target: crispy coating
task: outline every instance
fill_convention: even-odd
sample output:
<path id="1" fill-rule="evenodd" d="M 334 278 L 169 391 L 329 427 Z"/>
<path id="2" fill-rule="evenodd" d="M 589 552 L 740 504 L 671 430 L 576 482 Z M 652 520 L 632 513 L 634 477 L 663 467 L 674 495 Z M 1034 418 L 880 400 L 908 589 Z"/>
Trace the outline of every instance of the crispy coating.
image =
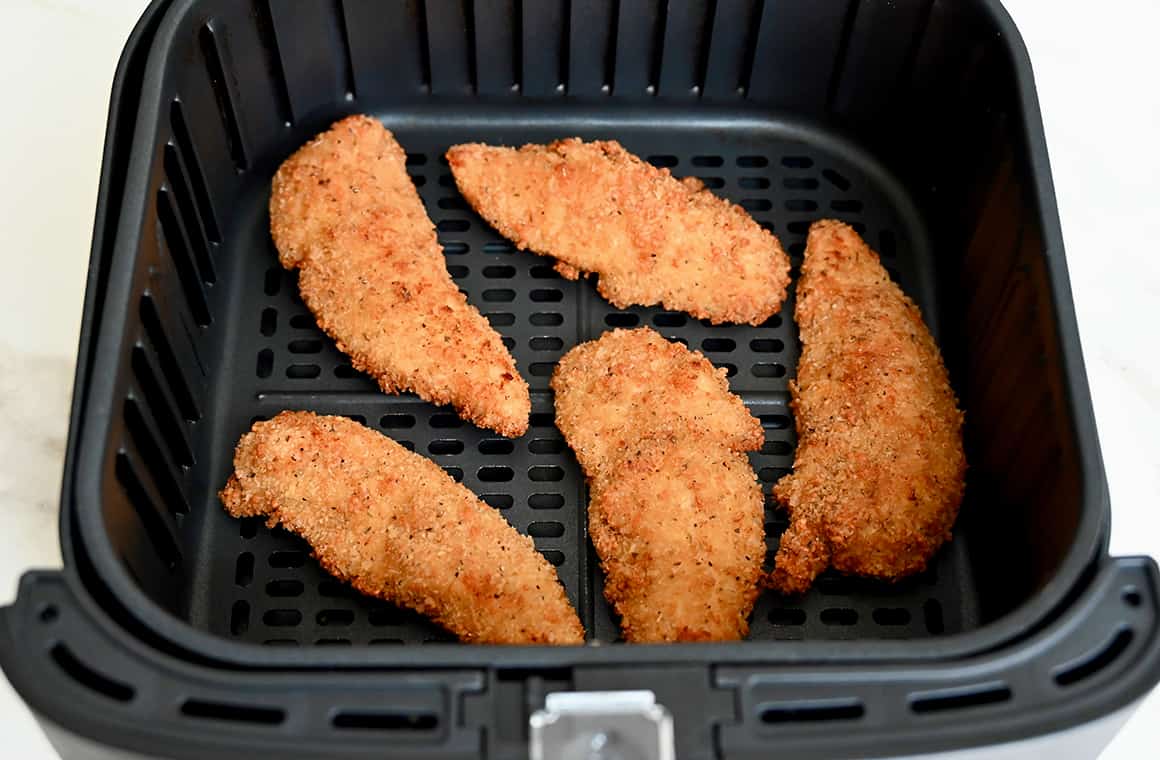
<path id="1" fill-rule="evenodd" d="M 604 594 L 620 615 L 624 638 L 631 642 L 735 640 L 748 634 L 748 617 L 757 596 L 765 548 L 763 524 L 763 496 L 746 455 L 715 445 L 694 446 L 680 442 L 658 446 L 649 440 L 640 451 L 627 455 L 613 474 L 593 481 L 589 505 L 590 535 L 607 575 Z"/>
<path id="2" fill-rule="evenodd" d="M 923 570 L 934 552 L 948 539 L 963 495 L 966 464 L 961 435 L 962 418 L 939 352 L 917 306 L 891 281 L 875 254 L 848 225 L 823 220 L 811 226 L 794 310 L 803 345 L 792 393 L 798 439 L 793 473 L 777 482 L 773 493 L 789 512 L 791 522 L 778 550 L 769 584 L 783 593 L 805 592 L 819 573 L 831 565 L 842 572 L 892 580 Z"/>
<path id="3" fill-rule="evenodd" d="M 728 450 L 744 451 L 760 449 L 765 437 L 760 422 L 749 413 L 741 399 L 730 392 L 724 368 L 715 368 L 702 354 L 666 340 L 651 328 L 640 328 L 632 330 L 615 329 L 592 341 L 578 345 L 560 359 L 550 384 L 556 395 L 556 422 L 589 477 L 595 477 L 616 463 L 632 443 L 643 438 L 669 437 L 678 439 L 714 441 Z"/>
<path id="4" fill-rule="evenodd" d="M 552 566 L 536 551 L 531 539 L 518 533 L 504 518 L 433 463 L 380 434 L 346 418 L 320 416 L 307 412 L 284 412 L 268 422 L 259 422 L 239 441 L 235 454 L 235 470 L 219 497 L 234 517 L 263 516 L 306 539 L 323 568 L 362 592 L 408 607 L 431 617 L 465 642 L 516 644 L 582 644 L 583 631 Z"/>
<path id="5" fill-rule="evenodd" d="M 556 395 L 557 423 L 584 469 L 590 485 L 589 532 L 606 573 L 605 595 L 620 615 L 625 640 L 636 642 L 740 639 L 748 633 L 747 619 L 756 597 L 764 554 L 763 497 L 744 451 L 759 448 L 765 438 L 760 423 L 729 390 L 724 369 L 717 369 L 701 355 L 664 339 L 649 328 L 607 331 L 599 340 L 579 345 L 561 359 L 551 382 Z"/>
<path id="6" fill-rule="evenodd" d="M 617 307 L 659 304 L 712 321 L 760 324 L 781 309 L 789 279 L 789 262 L 777 239 L 736 205 L 714 195 L 695 179 L 677 180 L 667 171 L 640 160 L 614 141 L 585 142 L 573 137 L 544 145 L 526 145 L 519 149 L 473 144 L 454 145 L 446 154 L 459 191 L 481 216 L 520 247 L 556 258 L 558 271 L 569 280 L 590 272 L 599 274 L 598 291 Z"/>
<path id="7" fill-rule="evenodd" d="M 354 115 L 339 122 L 287 159 L 274 177 L 270 203 L 271 231 L 283 267 L 299 270 L 299 286 L 303 298 L 321 326 L 351 358 L 353 366 L 372 375 L 386 393 L 412 391 L 430 402 L 453 405 L 464 419 L 514 438 L 526 432 L 530 411 L 530 394 L 499 334 L 465 298 L 450 278 L 433 226 L 405 168 L 405 154 L 390 132 L 375 119 Z"/>

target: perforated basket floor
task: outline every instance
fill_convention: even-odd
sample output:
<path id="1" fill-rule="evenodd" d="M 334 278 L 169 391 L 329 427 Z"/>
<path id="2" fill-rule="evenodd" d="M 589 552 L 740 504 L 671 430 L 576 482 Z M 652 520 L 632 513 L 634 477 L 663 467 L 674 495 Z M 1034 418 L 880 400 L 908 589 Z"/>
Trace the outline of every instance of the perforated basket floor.
<path id="1" fill-rule="evenodd" d="M 439 231 L 452 277 L 503 336 L 532 390 L 533 416 L 527 436 L 507 440 L 463 422 L 448 409 L 434 407 L 411 396 L 387 396 L 350 365 L 318 328 L 297 294 L 296 277 L 279 267 L 268 232 L 268 184 L 254 186 L 251 202 L 240 205 L 228 239 L 233 270 L 221 285 L 235 289 L 222 377 L 230 377 L 228 387 L 218 388 L 215 432 L 206 455 L 205 503 L 198 513 L 197 553 L 184 610 L 192 623 L 219 635 L 274 645 L 381 645 L 446 642 L 453 638 L 417 614 L 360 596 L 320 571 L 303 542 L 286 532 L 228 518 L 215 496 L 230 471 L 233 444 L 253 422 L 289 408 L 350 416 L 436 461 L 533 539 L 554 565 L 592 640 L 615 642 L 619 630 L 602 594 L 599 567 L 587 537 L 584 482 L 578 465 L 555 428 L 549 380 L 557 360 L 566 350 L 611 328 L 649 325 L 728 368 L 732 387 L 766 426 L 767 442 L 751 459 L 765 491 L 792 466 L 795 439 L 786 390 L 799 354 L 792 301 L 761 327 L 709 326 L 684 315 L 649 307 L 618 311 L 597 296 L 591 283 L 559 279 L 548 259 L 516 250 L 476 216 L 457 193 L 441 154 L 462 140 L 517 144 L 579 134 L 586 138 L 612 137 L 678 176 L 697 175 L 714 191 L 739 203 L 779 237 L 798 265 L 809 222 L 824 215 L 846 219 L 864 234 L 902 285 L 930 315 L 934 295 L 924 274 L 930 251 L 901 194 L 866 158 L 839 141 L 805 144 L 771 126 L 740 123 L 735 130 L 704 131 L 675 122 L 592 130 L 559 122 L 543 129 L 492 121 L 451 125 L 439 119 L 395 125 L 386 119 L 408 152 L 410 172 Z M 762 595 L 752 616 L 752 639 L 913 638 L 952 633 L 974 627 L 974 598 L 961 536 L 940 553 L 928 573 L 892 586 L 826 574 L 805 598 Z M 786 522 L 769 499 L 766 521 L 770 559 Z"/>

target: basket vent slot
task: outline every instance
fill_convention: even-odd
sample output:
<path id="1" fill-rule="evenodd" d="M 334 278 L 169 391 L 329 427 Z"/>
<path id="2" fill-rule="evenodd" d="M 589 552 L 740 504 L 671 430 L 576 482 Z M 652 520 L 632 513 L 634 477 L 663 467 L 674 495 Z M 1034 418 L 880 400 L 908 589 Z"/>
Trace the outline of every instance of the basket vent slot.
<path id="1" fill-rule="evenodd" d="M 318 324 L 310 314 L 295 314 L 290 320 L 290 326 L 298 330 L 318 330 Z"/>
<path id="2" fill-rule="evenodd" d="M 943 691 L 914 694 L 910 696 L 910 709 L 917 714 L 925 714 L 992 705 L 1002 703 L 1011 699 L 1012 691 L 1005 683 L 989 683 L 969 686 Z"/>
<path id="3" fill-rule="evenodd" d="M 730 338 L 707 338 L 702 341 L 701 349 L 706 352 L 721 353 L 727 353 L 736 350 L 736 341 Z"/>
<path id="4" fill-rule="evenodd" d="M 668 8 L 669 2 L 657 3 L 652 33 L 652 53 L 649 63 L 647 92 L 655 94 L 659 90 L 661 78 L 665 37 L 666 30 L 669 24 Z"/>
<path id="5" fill-rule="evenodd" d="M 333 717 L 332 724 L 335 728 L 345 729 L 389 731 L 434 731 L 439 725 L 438 717 L 435 713 L 424 712 L 416 713 L 402 712 L 339 711 Z"/>
<path id="6" fill-rule="evenodd" d="M 769 611 L 768 618 L 771 623 L 776 626 L 799 626 L 804 625 L 807 619 L 807 615 L 804 610 L 796 608 L 774 608 Z"/>
<path id="7" fill-rule="evenodd" d="M 209 309 L 208 298 L 191 254 L 190 247 L 182 225 L 177 216 L 174 206 L 174 196 L 171 190 L 163 186 L 157 193 L 156 204 L 160 229 L 165 246 L 173 262 L 182 290 L 194 319 L 199 326 L 208 326 L 212 320 Z"/>
<path id="8" fill-rule="evenodd" d="M 432 428 L 439 429 L 451 429 L 463 427 L 463 421 L 457 414 L 449 413 L 435 413 L 429 419 L 429 423 Z"/>
<path id="9" fill-rule="evenodd" d="M 220 228 L 211 199 L 207 182 L 198 157 L 194 143 L 185 118 L 181 101 L 174 99 L 170 106 L 170 123 L 173 141 L 186 169 L 186 175 L 191 185 L 199 214 L 199 218 L 205 230 L 209 242 L 220 244 L 222 240 Z"/>
<path id="10" fill-rule="evenodd" d="M 320 596 L 328 598 L 361 599 L 366 598 L 352 587 L 332 578 L 326 578 L 319 582 L 318 587 L 318 592 Z"/>
<path id="11" fill-rule="evenodd" d="M 342 70 L 344 91 L 348 100 L 354 100 L 358 96 L 354 71 L 354 67 L 349 30 L 345 14 L 343 0 L 333 0 L 333 17 L 338 39 L 339 54 L 342 62 Z"/>
<path id="12" fill-rule="evenodd" d="M 433 455 L 444 456 L 450 456 L 457 455 L 463 452 L 465 448 L 463 442 L 455 439 L 438 439 L 431 441 L 428 445 L 428 452 Z"/>
<path id="13" fill-rule="evenodd" d="M 135 512 L 138 516 L 149 538 L 148 544 L 152 546 L 163 566 L 172 574 L 181 564 L 182 558 L 176 539 L 162 515 L 165 508 L 146 486 L 138 474 L 129 457 L 125 452 L 119 452 L 116 457 L 115 474 Z"/>
<path id="14" fill-rule="evenodd" d="M 564 498 L 561 494 L 555 493 L 536 493 L 529 496 L 528 503 L 531 508 L 536 509 L 558 509 L 563 507 L 565 502 Z"/>
<path id="15" fill-rule="evenodd" d="M 383 416 L 380 420 L 380 426 L 385 429 L 409 429 L 414 427 L 416 422 L 415 417 L 409 414 L 389 414 Z"/>
<path id="16" fill-rule="evenodd" d="M 533 338 L 528 342 L 528 346 L 533 350 L 563 350 L 564 346 L 564 341 L 559 338 L 552 338 L 552 336 L 546 336 L 546 338 Z"/>
<path id="17" fill-rule="evenodd" d="M 533 454 L 545 455 L 558 454 L 564 450 L 564 444 L 562 439 L 554 438 L 536 438 L 529 442 L 528 447 L 529 452 Z"/>
<path id="18" fill-rule="evenodd" d="M 512 507 L 514 503 L 514 498 L 509 494 L 499 493 L 481 494 L 480 499 L 492 507 L 498 509 L 508 509 Z"/>
<path id="19" fill-rule="evenodd" d="M 294 579 L 276 579 L 270 581 L 266 584 L 265 591 L 268 596 L 278 598 L 298 597 L 302 595 L 305 589 L 304 585 L 301 581 Z"/>
<path id="20" fill-rule="evenodd" d="M 755 377 L 764 378 L 780 378 L 786 376 L 786 369 L 783 365 L 775 363 L 758 363 L 751 366 L 751 372 Z"/>
<path id="21" fill-rule="evenodd" d="M 322 341 L 317 339 L 297 339 L 289 342 L 287 347 L 290 353 L 297 354 L 316 354 L 321 352 L 323 347 Z"/>
<path id="22" fill-rule="evenodd" d="M 563 468 L 553 465 L 536 465 L 528 468 L 528 478 L 534 482 L 557 482 L 563 480 L 565 474 Z"/>
<path id="23" fill-rule="evenodd" d="M 253 13 L 256 29 L 267 58 L 267 66 L 274 84 L 276 114 L 282 123 L 289 124 L 293 122 L 293 115 L 288 83 L 280 52 L 279 42 L 275 30 L 270 0 L 255 0 Z"/>
<path id="24" fill-rule="evenodd" d="M 277 309 L 268 307 L 262 311 L 260 319 L 260 334 L 265 337 L 270 337 L 274 335 L 277 329 Z"/>
<path id="25" fill-rule="evenodd" d="M 1112 638 L 1099 648 L 1082 656 L 1058 669 L 1054 676 L 1054 681 L 1060 686 L 1069 686 L 1086 679 L 1105 669 L 1118 659 L 1129 647 L 1133 639 L 1133 632 L 1127 628 L 1122 628 Z"/>
<path id="26" fill-rule="evenodd" d="M 71 679 L 88 689 L 111 699 L 121 702 L 127 702 L 133 699 L 136 691 L 127 684 L 109 677 L 94 670 L 75 657 L 69 648 L 62 644 L 58 643 L 51 650 L 51 656 L 53 660 Z"/>
<path id="27" fill-rule="evenodd" d="M 606 325 L 615 328 L 630 328 L 635 327 L 640 323 L 640 318 L 637 314 L 629 313 L 618 313 L 614 312 L 606 315 L 604 319 Z"/>
<path id="28" fill-rule="evenodd" d="M 317 613 L 316 617 L 316 621 L 319 626 L 329 627 L 334 626 L 348 626 L 354 623 L 355 617 L 354 612 L 350 610 L 338 609 L 325 609 Z"/>
<path id="29" fill-rule="evenodd" d="M 250 607 L 249 603 L 243 600 L 238 600 L 231 606 L 230 623 L 230 631 L 232 635 L 237 636 L 245 634 L 249 629 L 249 623 Z"/>
<path id="30" fill-rule="evenodd" d="M 163 162 L 165 176 L 185 234 L 185 238 L 190 245 L 200 273 L 204 282 L 212 284 L 216 281 L 210 243 L 207 230 L 196 205 L 192 183 L 183 165 L 176 146 L 172 143 L 165 144 Z"/>
<path id="31" fill-rule="evenodd" d="M 201 719 L 271 725 L 281 724 L 285 719 L 285 711 L 279 708 L 264 707 L 193 699 L 186 699 L 181 706 L 181 713 L 186 716 Z"/>
<path id="32" fill-rule="evenodd" d="M 553 279 L 558 280 L 563 278 L 561 276 L 554 267 L 547 265 L 533 265 L 528 271 L 531 277 L 538 279 Z"/>
<path id="33" fill-rule="evenodd" d="M 864 716 L 866 710 L 860 700 L 854 699 L 843 699 L 812 702 L 799 702 L 766 704 L 759 708 L 760 720 L 766 724 L 810 723 L 857 720 Z"/>
<path id="34" fill-rule="evenodd" d="M 872 614 L 872 618 L 875 624 L 882 626 L 904 626 L 910 623 L 911 617 L 909 610 L 902 608 L 876 608 Z"/>
<path id="35" fill-rule="evenodd" d="M 852 626 L 857 624 L 859 617 L 857 610 L 846 608 L 826 608 L 820 614 L 820 619 L 823 624 L 830 626 Z"/>
<path id="36" fill-rule="evenodd" d="M 136 399 L 130 397 L 125 400 L 124 409 L 124 417 L 126 426 L 138 452 L 158 487 L 161 495 L 170 511 L 181 514 L 189 513 L 189 506 L 175 466 L 165 457 L 164 449 L 146 418 L 141 406 Z"/>
<path id="37" fill-rule="evenodd" d="M 255 370 L 256 376 L 263 379 L 271 376 L 274 362 L 274 354 L 272 350 L 267 348 L 262 350 L 258 354 Z"/>
<path id="38" fill-rule="evenodd" d="M 321 374 L 321 367 L 313 364 L 297 364 L 286 367 L 286 373 L 287 378 L 299 380 L 304 379 L 313 379 L 318 378 Z"/>
<path id="39" fill-rule="evenodd" d="M 939 601 L 934 599 L 929 599 L 923 605 L 923 612 L 924 624 L 928 632 L 935 635 L 943 633 L 945 629 L 942 607 Z"/>
<path id="40" fill-rule="evenodd" d="M 281 550 L 270 553 L 269 560 L 270 567 L 280 569 L 301 567 L 305 564 L 306 556 L 304 552 L 296 550 Z"/>
<path id="41" fill-rule="evenodd" d="M 236 168 L 241 172 L 249 168 L 233 95 L 226 77 L 223 56 L 219 41 L 219 32 L 220 22 L 210 21 L 201 28 L 199 35 L 199 41 L 206 64 L 207 72 L 226 134 L 226 139 L 229 151 Z M 282 76 L 282 93 L 286 90 Z M 287 106 L 285 113 L 290 113 Z"/>
<path id="42" fill-rule="evenodd" d="M 514 471 L 509 466 L 496 466 L 491 465 L 480 467 L 477 471 L 477 478 L 482 482 L 492 483 L 495 482 L 507 482 L 512 480 L 514 476 Z"/>
<path id="43" fill-rule="evenodd" d="M 838 172 L 832 169 L 826 169 L 822 171 L 822 176 L 831 184 L 835 187 L 843 191 L 849 190 L 851 186 L 850 181 L 844 176 Z"/>
<path id="44" fill-rule="evenodd" d="M 652 320 L 654 325 L 658 327 L 681 327 L 685 326 L 688 320 L 685 314 L 673 312 L 664 312 L 653 315 Z"/>
<path id="45" fill-rule="evenodd" d="M 302 620 L 302 613 L 296 609 L 272 609 L 265 612 L 262 619 L 264 624 L 270 627 L 294 627 L 299 625 Z"/>
<path id="46" fill-rule="evenodd" d="M 486 455 L 506 455 L 511 454 L 514 450 L 514 444 L 511 440 L 505 439 L 485 439 L 480 441 L 477 447 L 480 453 Z"/>
<path id="47" fill-rule="evenodd" d="M 253 580 L 254 574 L 254 555 L 249 552 L 242 552 L 237 558 L 235 566 L 235 584 L 240 587 L 248 587 Z"/>
<path id="48" fill-rule="evenodd" d="M 535 538 L 558 538 L 564 535 L 566 529 L 562 523 L 551 521 L 553 522 L 533 522 L 528 527 L 527 534 Z"/>
<path id="49" fill-rule="evenodd" d="M 409 617 L 407 611 L 394 605 L 385 605 L 383 606 L 378 606 L 370 610 L 369 615 L 369 621 L 372 626 L 396 626 L 405 624 Z"/>
<path id="50" fill-rule="evenodd" d="M 139 384 L 146 404 L 153 414 L 172 458 L 179 465 L 191 466 L 195 463 L 186 428 L 179 418 L 179 414 L 164 389 L 145 350 L 140 346 L 135 346 L 132 352 L 131 364 L 133 373 Z"/>
<path id="51" fill-rule="evenodd" d="M 769 415 L 759 415 L 759 419 L 764 428 L 769 429 L 786 429 L 790 428 L 790 419 L 787 415 L 771 414 Z"/>
<path id="52" fill-rule="evenodd" d="M 244 539 L 250 540 L 256 537 L 259 529 L 263 523 L 263 518 L 259 517 L 247 517 L 238 520 L 239 535 Z M 264 419 L 255 419 L 253 424 L 259 421 L 264 421 Z"/>

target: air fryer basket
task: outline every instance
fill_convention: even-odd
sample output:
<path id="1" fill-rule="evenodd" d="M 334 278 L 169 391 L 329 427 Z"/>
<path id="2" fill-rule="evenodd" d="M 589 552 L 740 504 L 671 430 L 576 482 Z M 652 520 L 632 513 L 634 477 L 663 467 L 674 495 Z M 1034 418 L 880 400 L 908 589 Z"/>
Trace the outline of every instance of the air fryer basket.
<path id="1" fill-rule="evenodd" d="M 248 742 L 302 756 L 337 740 L 348 753 L 372 752 L 385 731 L 416 755 L 522 753 L 528 714 L 552 690 L 649 687 L 677 715 L 679 747 L 689 756 L 758 754 L 773 740 L 800 753 L 866 752 L 858 743 L 884 732 L 883 753 L 965 745 L 1051 729 L 1120 706 L 1157 680 L 1154 564 L 1106 557 L 1108 505 L 1029 66 L 1015 31 L 995 0 L 696 0 L 404 1 L 162 0 L 154 4 L 125 55 L 111 117 L 62 503 L 65 578 L 30 576 L 7 619 L 5 650 L 38 649 L 40 656 L 2 662 L 30 704 L 67 732 L 147 752 L 163 736 L 171 753 L 244 752 Z M 614 139 L 678 176 L 696 175 L 775 232 L 798 265 L 809 222 L 825 215 L 849 220 L 880 253 L 892 275 L 920 305 L 942 348 L 967 416 L 968 490 L 954 538 L 923 575 L 891 585 L 828 574 L 802 599 L 762 595 L 746 643 L 663 646 L 621 646 L 587 537 L 583 477 L 554 425 L 548 378 L 563 351 L 612 327 L 649 325 L 729 368 L 731 384 L 766 427 L 767 443 L 752 461 L 766 489 L 792 466 L 794 440 L 787 389 L 799 353 L 791 301 L 763 326 L 716 326 L 655 308 L 613 309 L 588 283 L 560 280 L 546 259 L 515 250 L 470 211 L 456 191 L 441 154 L 456 141 L 518 144 L 567 136 Z M 417 615 L 355 594 L 320 571 L 298 538 L 226 515 L 215 496 L 230 471 L 234 442 L 256 420 L 290 407 L 351 416 L 435 460 L 531 537 L 555 567 L 588 632 L 589 647 L 462 647 Z M 371 112 L 395 132 L 445 249 L 450 274 L 504 337 L 533 391 L 532 429 L 522 439 L 505 440 L 411 396 L 384 396 L 317 328 L 272 250 L 266 208 L 272 172 L 294 148 L 344 114 Z M 962 708 L 991 721 L 986 738 L 952 729 Z M 770 503 L 766 519 L 771 558 L 785 519 Z M 199 734 L 206 721 L 232 728 L 218 737 Z"/>

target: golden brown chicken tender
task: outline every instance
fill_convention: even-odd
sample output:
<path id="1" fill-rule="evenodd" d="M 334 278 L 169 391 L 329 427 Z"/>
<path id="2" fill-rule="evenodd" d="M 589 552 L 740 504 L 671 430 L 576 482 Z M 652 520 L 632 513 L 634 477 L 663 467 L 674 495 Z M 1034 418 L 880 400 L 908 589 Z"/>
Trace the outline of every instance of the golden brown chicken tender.
<path id="1" fill-rule="evenodd" d="M 731 451 L 758 450 L 765 440 L 761 423 L 748 412 L 742 400 L 730 392 L 724 368 L 717 368 L 701 354 L 669 341 L 650 328 L 607 331 L 597 340 L 577 345 L 560 359 L 550 384 L 556 395 L 556 422 L 589 477 L 600 474 L 618 461 L 636 440 L 669 436 L 675 439 L 712 441 Z"/>
<path id="2" fill-rule="evenodd" d="M 387 129 L 371 117 L 353 116 L 339 122 L 288 158 L 275 175 L 270 204 L 271 230 L 283 267 L 298 270 L 301 295 L 321 326 L 351 358 L 353 367 L 373 375 L 386 393 L 413 391 L 428 402 L 453 405 L 466 420 L 514 438 L 526 432 L 530 411 L 529 390 L 500 336 L 465 298 L 449 276 L 435 230 L 405 168 L 405 153 Z"/>
<path id="3" fill-rule="evenodd" d="M 459 191 L 483 218 L 520 247 L 558 259 L 557 270 L 570 280 L 590 271 L 599 274 L 598 292 L 617 307 L 661 304 L 714 322 L 761 323 L 780 310 L 788 283 L 789 260 L 775 237 L 756 223 L 742 208 L 712 194 L 698 180 L 677 181 L 667 169 L 656 168 L 634 156 L 615 141 L 584 142 L 575 137 L 544 145 L 526 145 L 519 149 L 473 144 L 455 145 L 446 154 Z"/>
<path id="4" fill-rule="evenodd" d="M 582 644 L 584 632 L 552 566 L 536 551 L 531 539 L 518 533 L 506 520 L 432 462 L 409 451 L 387 437 L 345 418 L 320 416 L 306 412 L 284 412 L 268 422 L 259 422 L 237 443 L 234 472 L 219 497 L 234 517 L 262 516 L 307 539 L 322 567 L 360 591 L 421 612 L 469 643 Z"/>
<path id="5" fill-rule="evenodd" d="M 619 614 L 627 641 L 730 640 L 746 635 L 764 558 L 763 497 L 744 451 L 761 447 L 764 437 L 760 422 L 749 414 L 740 398 L 730 393 L 723 369 L 717 369 L 700 354 L 668 341 L 648 328 L 610 331 L 597 340 L 577 346 L 561 359 L 551 382 L 556 395 L 557 424 L 580 461 L 590 484 L 589 531 L 607 576 L 604 593 Z"/>
<path id="6" fill-rule="evenodd" d="M 851 227 L 833 220 L 815 223 L 809 233 L 795 311 L 803 346 L 792 391 L 798 441 L 793 473 L 776 483 L 773 495 L 788 509 L 791 522 L 779 548 L 769 585 L 785 593 L 804 592 L 827 566 L 849 573 L 891 580 L 922 571 L 935 551 L 948 539 L 962 498 L 966 465 L 961 436 L 962 418 L 940 355 L 916 305 L 892 282 L 876 256 Z"/>
<path id="7" fill-rule="evenodd" d="M 591 537 L 607 576 L 603 592 L 620 615 L 624 639 L 633 642 L 737 640 L 748 633 L 748 617 L 757 596 L 765 547 L 763 524 L 764 498 L 746 455 L 716 445 L 699 447 L 687 441 L 665 442 L 645 441 L 639 453 L 632 450 L 608 476 L 593 479 L 588 510 Z"/>

